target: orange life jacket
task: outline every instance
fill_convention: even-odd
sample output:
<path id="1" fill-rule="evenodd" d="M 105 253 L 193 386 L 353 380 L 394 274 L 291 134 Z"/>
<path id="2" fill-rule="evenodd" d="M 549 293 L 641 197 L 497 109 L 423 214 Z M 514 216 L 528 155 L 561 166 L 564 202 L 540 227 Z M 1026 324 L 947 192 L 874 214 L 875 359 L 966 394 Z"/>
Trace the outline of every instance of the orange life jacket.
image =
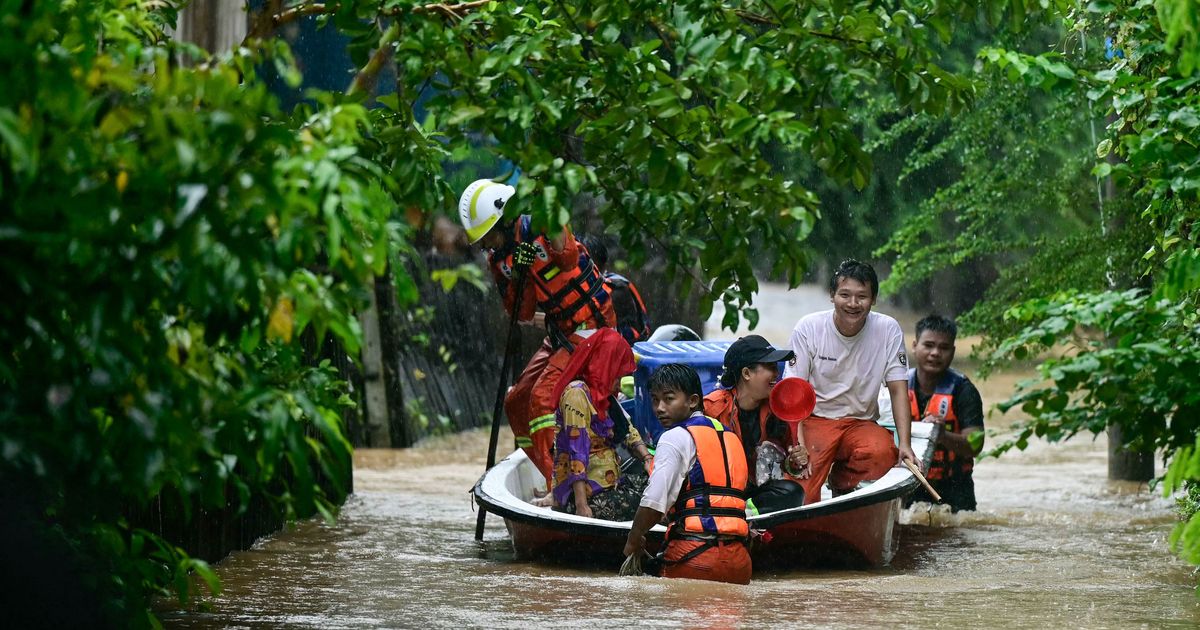
<path id="1" fill-rule="evenodd" d="M 909 368 L 909 386 L 908 391 L 912 418 L 918 422 L 928 415 L 942 416 L 945 420 L 944 430 L 960 433 L 960 424 L 954 410 L 953 401 L 953 391 L 966 377 L 953 370 L 948 370 L 936 387 L 923 413 L 919 410 L 916 392 L 918 386 L 916 368 Z M 933 481 L 951 478 L 959 469 L 966 474 L 973 469 L 973 458 L 964 458 L 957 470 L 952 464 L 960 458 L 957 454 L 939 445 L 935 450 L 927 476 L 928 480 Z"/>
<path id="2" fill-rule="evenodd" d="M 643 300 L 634 283 L 622 275 L 612 272 L 604 272 L 604 279 L 613 297 L 613 304 L 616 317 L 616 328 L 631 346 L 636 342 L 643 341 L 650 336 L 650 323 L 647 310 Z"/>
<path id="3" fill-rule="evenodd" d="M 742 432 L 736 409 L 736 388 L 725 389 L 717 388 L 704 397 L 703 403 L 705 415 L 720 421 L 726 429 L 733 432 L 744 443 Z M 769 407 L 765 402 L 759 409 L 759 433 L 760 439 L 767 439 L 767 423 L 770 416 Z M 755 461 L 748 461 L 748 468 L 754 469 Z M 783 448 L 786 452 L 786 446 L 780 444 Z"/>
<path id="4" fill-rule="evenodd" d="M 567 243 L 562 252 L 555 251 L 545 233 L 533 233 L 529 215 L 523 215 L 516 221 L 513 237 L 508 244 L 489 253 L 489 261 L 508 307 L 512 305 L 511 286 L 513 258 L 517 245 L 531 242 L 535 251 L 534 261 L 528 272 L 527 296 L 532 295 L 534 300 L 525 300 L 519 319 L 527 320 L 532 317 L 535 307 L 546 314 L 547 327 L 556 343 L 578 329 L 613 326 L 615 322 L 610 290 L 599 273 L 586 250 L 564 226 Z"/>
<path id="5" fill-rule="evenodd" d="M 703 401 L 705 414 L 721 422 L 727 430 L 731 430 L 744 445 L 744 438 L 736 409 L 736 388 L 724 389 L 719 387 L 705 396 Z M 758 408 L 760 445 L 763 441 L 770 441 L 779 447 L 786 454 L 792 445 L 770 436 L 767 429 L 768 422 L 773 417 L 770 411 L 769 406 L 765 401 Z M 750 455 L 747 463 L 749 470 L 756 470 L 757 444 L 750 451 Z M 799 482 L 798 478 L 784 471 L 784 478 L 794 481 Z"/>
<path id="6" fill-rule="evenodd" d="M 750 534 L 745 512 L 746 506 L 745 490 L 748 478 L 748 470 L 742 446 L 736 435 L 724 429 L 720 421 L 696 414 L 680 425 L 689 432 L 696 446 L 697 456 L 696 462 L 686 476 L 677 499 L 669 514 L 672 523 L 668 537 L 706 534 L 739 537 L 746 537 Z"/>

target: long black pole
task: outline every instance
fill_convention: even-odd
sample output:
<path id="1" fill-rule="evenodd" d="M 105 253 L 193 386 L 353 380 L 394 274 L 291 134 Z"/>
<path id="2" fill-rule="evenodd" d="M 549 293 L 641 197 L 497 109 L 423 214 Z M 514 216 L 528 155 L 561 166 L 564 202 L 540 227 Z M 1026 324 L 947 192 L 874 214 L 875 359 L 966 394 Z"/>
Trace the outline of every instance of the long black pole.
<path id="1" fill-rule="evenodd" d="M 513 357 L 519 336 L 519 316 L 527 274 L 528 265 L 522 265 L 519 259 L 522 253 L 519 251 L 514 254 L 516 280 L 515 285 L 516 292 L 514 297 L 504 355 L 493 415 L 485 473 L 495 465 L 501 417 Z M 478 510 L 475 537 L 476 541 L 482 541 L 486 516 L 486 511 L 481 504 Z"/>

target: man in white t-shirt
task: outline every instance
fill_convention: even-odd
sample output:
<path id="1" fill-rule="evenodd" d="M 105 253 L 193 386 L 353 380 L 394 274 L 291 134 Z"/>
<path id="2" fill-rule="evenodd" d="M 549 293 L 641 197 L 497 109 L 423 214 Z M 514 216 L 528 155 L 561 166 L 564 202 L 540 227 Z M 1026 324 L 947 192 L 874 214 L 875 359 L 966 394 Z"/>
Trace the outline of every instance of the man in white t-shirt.
<path id="1" fill-rule="evenodd" d="M 807 315 L 799 320 L 790 338 L 796 361 L 787 367 L 784 375 L 804 378 L 814 386 L 817 402 L 812 416 L 803 422 L 810 458 L 811 476 L 802 483 L 807 503 L 817 502 L 826 477 L 835 496 L 851 491 L 862 481 L 879 479 L 902 458 L 920 464 L 910 445 L 911 427 L 907 388 L 907 359 L 902 329 L 894 318 L 871 311 L 878 294 L 878 277 L 870 265 L 854 260 L 845 260 L 835 272 L 829 284 L 833 309 Z M 891 432 L 875 423 L 879 416 L 877 399 L 881 382 L 886 384 L 892 402 L 899 448 L 895 446 Z"/>

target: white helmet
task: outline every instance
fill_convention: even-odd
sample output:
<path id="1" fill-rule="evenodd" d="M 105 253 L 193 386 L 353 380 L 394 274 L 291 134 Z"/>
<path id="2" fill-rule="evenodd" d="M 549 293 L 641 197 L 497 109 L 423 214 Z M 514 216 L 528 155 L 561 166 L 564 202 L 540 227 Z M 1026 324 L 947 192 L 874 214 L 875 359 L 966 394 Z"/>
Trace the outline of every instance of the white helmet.
<path id="1" fill-rule="evenodd" d="M 474 244 L 490 231 L 502 216 L 505 203 L 516 192 L 513 187 L 495 182 L 489 179 L 479 179 L 470 184 L 461 195 L 458 207 L 461 222 L 466 231 L 469 242 Z"/>

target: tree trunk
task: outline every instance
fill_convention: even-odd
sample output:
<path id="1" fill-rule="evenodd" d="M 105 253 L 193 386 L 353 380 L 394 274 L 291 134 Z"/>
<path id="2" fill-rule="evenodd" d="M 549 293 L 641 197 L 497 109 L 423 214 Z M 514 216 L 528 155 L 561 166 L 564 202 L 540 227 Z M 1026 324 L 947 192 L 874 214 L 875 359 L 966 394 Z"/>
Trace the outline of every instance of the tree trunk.
<path id="1" fill-rule="evenodd" d="M 390 264 L 384 274 L 376 278 L 375 289 L 375 300 L 378 313 L 380 346 L 382 353 L 383 381 L 386 392 L 390 441 L 391 447 L 405 447 L 412 446 L 419 436 L 415 428 L 411 426 L 405 407 L 401 360 L 402 354 L 403 330 L 400 324 L 400 312 L 397 304 L 395 283 Z"/>
<path id="2" fill-rule="evenodd" d="M 1119 425 L 1111 424 L 1106 428 L 1109 442 L 1108 451 L 1108 476 L 1109 480 L 1134 481 L 1150 481 L 1154 475 L 1154 453 L 1133 452 L 1123 448 L 1123 430 Z M 1104 181 L 1102 189 L 1098 186 L 1098 201 L 1100 209 L 1100 225 L 1102 234 L 1106 236 L 1121 229 L 1124 223 L 1124 218 L 1118 211 L 1119 205 L 1115 203 L 1118 191 L 1111 175 Z M 1119 290 L 1112 255 L 1106 259 L 1106 275 L 1109 291 Z M 1115 152 L 1110 152 L 1106 157 L 1106 162 L 1115 165 L 1121 161 Z M 1110 114 L 1107 121 L 1110 126 L 1116 122 L 1116 114 Z M 1108 339 L 1110 347 L 1116 340 Z"/>
<path id="3" fill-rule="evenodd" d="M 358 316 L 363 332 L 362 362 L 363 366 L 364 411 L 363 418 L 366 425 L 366 445 L 371 447 L 386 448 L 392 445 L 390 430 L 388 398 L 387 388 L 383 378 L 384 368 L 380 320 L 376 294 L 372 291 L 369 308 Z"/>
<path id="4" fill-rule="evenodd" d="M 1123 439 L 1123 430 L 1119 425 L 1111 424 L 1107 428 L 1108 444 L 1108 478 L 1112 480 L 1145 482 L 1151 480 L 1154 476 L 1154 457 L 1152 453 L 1133 452 L 1122 447 Z"/>
<path id="5" fill-rule="evenodd" d="M 223 52 L 240 43 L 245 37 L 248 31 L 248 20 L 244 0 L 194 0 L 180 11 L 174 37 L 180 40 L 194 43 L 211 52 Z"/>

